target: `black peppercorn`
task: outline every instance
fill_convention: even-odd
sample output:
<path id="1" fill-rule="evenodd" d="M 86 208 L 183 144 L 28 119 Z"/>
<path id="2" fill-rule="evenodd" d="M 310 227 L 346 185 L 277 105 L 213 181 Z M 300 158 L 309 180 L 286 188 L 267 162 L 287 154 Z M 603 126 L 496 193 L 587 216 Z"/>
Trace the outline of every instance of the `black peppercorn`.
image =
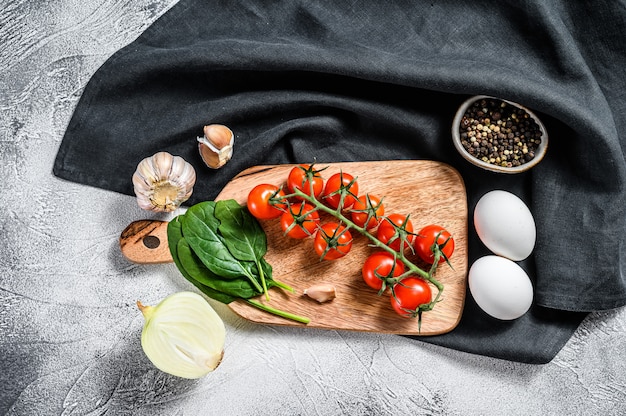
<path id="1" fill-rule="evenodd" d="M 519 166 L 532 160 L 538 147 L 541 143 L 542 132 L 539 126 L 531 116 L 524 110 L 513 106 L 504 101 L 496 99 L 482 99 L 472 104 L 466 111 L 460 122 L 461 144 L 472 156 L 487 163 L 505 167 Z"/>

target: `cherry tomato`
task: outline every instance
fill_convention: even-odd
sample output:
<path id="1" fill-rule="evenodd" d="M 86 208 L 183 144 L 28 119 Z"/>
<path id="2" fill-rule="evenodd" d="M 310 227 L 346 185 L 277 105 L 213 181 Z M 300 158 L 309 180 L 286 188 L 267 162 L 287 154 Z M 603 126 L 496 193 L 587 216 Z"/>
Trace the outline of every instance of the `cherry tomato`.
<path id="1" fill-rule="evenodd" d="M 350 208 L 354 203 L 358 194 L 358 184 L 353 176 L 347 173 L 341 172 L 333 175 L 327 180 L 324 190 L 324 195 L 323 200 L 329 207 L 337 209 L 341 199 L 341 188 L 344 187 L 348 192 L 344 198 L 342 208 Z"/>
<path id="2" fill-rule="evenodd" d="M 335 222 L 330 222 L 321 226 L 316 233 L 314 241 L 314 250 L 323 260 L 333 260 L 344 256 L 350 251 L 353 242 L 352 237 L 349 231 L 344 228 L 346 227 Z"/>
<path id="3" fill-rule="evenodd" d="M 285 196 L 284 191 L 280 188 L 274 185 L 268 184 L 259 184 L 252 189 L 248 195 L 247 202 L 247 207 L 249 211 L 255 218 L 263 220 L 274 219 L 280 217 L 286 208 L 286 204 L 278 202 L 279 198 Z"/>
<path id="4" fill-rule="evenodd" d="M 428 282 L 420 278 L 414 277 L 407 277 L 393 287 L 391 297 L 391 306 L 399 315 L 408 318 L 417 316 L 417 310 L 420 305 L 432 302 L 432 292 Z"/>
<path id="5" fill-rule="evenodd" d="M 287 179 L 287 187 L 290 193 L 294 193 L 297 188 L 306 194 L 306 195 L 313 196 L 318 200 L 324 188 L 324 181 L 318 170 L 314 169 L 313 165 L 305 164 L 300 165 L 292 168 Z"/>
<path id="6" fill-rule="evenodd" d="M 368 229 L 368 230 L 376 227 L 384 214 L 384 206 L 381 202 L 380 198 L 374 195 L 366 194 L 359 197 L 353 204 L 351 212 L 351 218 L 354 223 L 359 226 Z"/>
<path id="7" fill-rule="evenodd" d="M 433 246 L 436 240 L 442 255 L 439 259 L 439 263 L 443 263 L 452 256 L 455 247 L 454 240 L 449 232 L 441 226 L 435 224 L 426 226 L 420 230 L 414 241 L 414 248 L 419 257 L 426 263 L 431 264 L 434 262 L 434 257 Z"/>
<path id="8" fill-rule="evenodd" d="M 280 219 L 281 227 L 287 236 L 297 239 L 303 239 L 315 234 L 320 220 L 318 211 L 313 211 L 314 207 L 307 203 L 302 202 L 291 207 L 281 215 Z"/>
<path id="9" fill-rule="evenodd" d="M 391 214 L 381 219 L 377 232 L 377 238 L 382 242 L 397 251 L 400 251 L 400 245 L 402 241 L 402 235 L 406 239 L 402 246 L 402 251 L 412 243 L 415 237 L 411 220 L 407 216 L 400 214 Z"/>
<path id="10" fill-rule="evenodd" d="M 366 284 L 373 289 L 380 290 L 383 288 L 383 279 L 396 277 L 401 275 L 404 271 L 404 264 L 390 253 L 385 251 L 381 251 L 372 254 L 366 259 L 362 268 L 362 276 Z"/>

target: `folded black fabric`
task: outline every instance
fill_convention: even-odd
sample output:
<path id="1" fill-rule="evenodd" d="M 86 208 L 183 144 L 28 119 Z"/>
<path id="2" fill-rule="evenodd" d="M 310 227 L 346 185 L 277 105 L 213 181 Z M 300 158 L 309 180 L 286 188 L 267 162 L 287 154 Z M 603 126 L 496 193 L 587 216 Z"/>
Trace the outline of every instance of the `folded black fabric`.
<path id="1" fill-rule="evenodd" d="M 626 164 L 624 153 L 626 138 L 626 44 L 624 37 L 626 10 L 619 2 L 472 1 L 360 1 L 219 1 L 181 0 L 131 44 L 117 52 L 100 68 L 87 85 L 61 144 L 53 171 L 61 178 L 132 195 L 131 177 L 139 161 L 161 150 L 180 155 L 196 167 L 198 179 L 190 204 L 215 197 L 226 183 L 246 167 L 261 164 L 401 159 L 429 159 L 449 163 L 462 174 L 466 185 L 470 210 L 486 191 L 503 188 L 521 197 L 530 206 L 537 224 L 537 242 L 533 256 L 521 264 L 535 282 L 535 304 L 528 314 L 512 323 L 492 320 L 473 303 L 470 293 L 460 325 L 451 333 L 422 340 L 474 353 L 523 362 L 540 363 L 549 362 L 569 338 L 588 311 L 618 307 L 626 304 Z M 449 136 L 453 114 L 463 100 L 473 94 L 486 94 L 514 101 L 532 108 L 545 122 L 551 140 L 546 158 L 528 173 L 513 175 L 491 173 L 469 165 L 455 152 Z M 236 133 L 235 156 L 223 169 L 206 169 L 198 156 L 195 138 L 202 134 L 202 126 L 211 123 L 227 124 Z M 487 253 L 470 226 L 470 262 Z"/>

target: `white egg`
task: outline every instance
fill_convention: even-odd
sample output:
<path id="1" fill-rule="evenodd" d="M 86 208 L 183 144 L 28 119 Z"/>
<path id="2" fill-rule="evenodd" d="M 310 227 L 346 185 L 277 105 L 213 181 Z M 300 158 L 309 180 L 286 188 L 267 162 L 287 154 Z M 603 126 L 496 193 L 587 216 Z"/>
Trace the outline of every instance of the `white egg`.
<path id="1" fill-rule="evenodd" d="M 487 193 L 480 198 L 474 210 L 474 223 L 477 234 L 486 247 L 496 254 L 517 261 L 527 258 L 533 251 L 536 239 L 536 227 L 534 219 L 529 209 L 521 199 L 512 193 L 501 190 L 495 190 Z"/>
<path id="2" fill-rule="evenodd" d="M 489 255 L 478 259 L 472 265 L 469 271 L 468 278 L 469 289 L 478 306 L 488 314 L 500 320 L 511 320 L 516 319 L 528 312 L 533 300 L 533 288 L 530 279 L 524 270 L 516 263 L 503 257 L 493 255 Z"/>

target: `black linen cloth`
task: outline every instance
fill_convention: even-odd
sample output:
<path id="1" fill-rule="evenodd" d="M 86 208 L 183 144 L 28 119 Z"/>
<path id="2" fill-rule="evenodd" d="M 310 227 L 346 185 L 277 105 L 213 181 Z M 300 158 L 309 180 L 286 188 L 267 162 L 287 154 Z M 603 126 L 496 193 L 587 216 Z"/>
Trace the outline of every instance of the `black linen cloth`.
<path id="1" fill-rule="evenodd" d="M 198 178 L 190 204 L 214 198 L 230 179 L 249 166 L 265 164 L 403 159 L 442 160 L 456 168 L 464 178 L 470 211 L 469 264 L 488 252 L 476 236 L 471 220 L 474 206 L 483 193 L 503 188 L 521 197 L 529 206 L 537 223 L 537 243 L 532 257 L 520 264 L 533 279 L 536 300 L 530 312 L 515 321 L 497 321 L 478 309 L 469 292 L 461 323 L 450 334 L 418 339 L 473 353 L 528 363 L 546 363 L 554 357 L 589 311 L 619 307 L 626 303 L 626 163 L 624 156 L 626 121 L 626 7 L 623 2 L 464 1 L 262 1 L 258 0 L 224 1 L 181 0 L 137 39 L 110 58 L 97 72 L 86 87 L 61 144 L 53 170 L 57 177 L 133 196 L 131 177 L 139 161 L 161 150 L 180 155 L 195 166 Z M 460 157 L 453 148 L 450 132 L 453 114 L 464 99 L 473 94 L 485 94 L 518 102 L 534 110 L 545 123 L 551 140 L 546 158 L 529 172 L 515 175 L 496 174 L 474 167 Z M 195 138 L 202 134 L 203 124 L 226 124 L 236 132 L 234 158 L 220 170 L 206 169 L 199 157 Z"/>

